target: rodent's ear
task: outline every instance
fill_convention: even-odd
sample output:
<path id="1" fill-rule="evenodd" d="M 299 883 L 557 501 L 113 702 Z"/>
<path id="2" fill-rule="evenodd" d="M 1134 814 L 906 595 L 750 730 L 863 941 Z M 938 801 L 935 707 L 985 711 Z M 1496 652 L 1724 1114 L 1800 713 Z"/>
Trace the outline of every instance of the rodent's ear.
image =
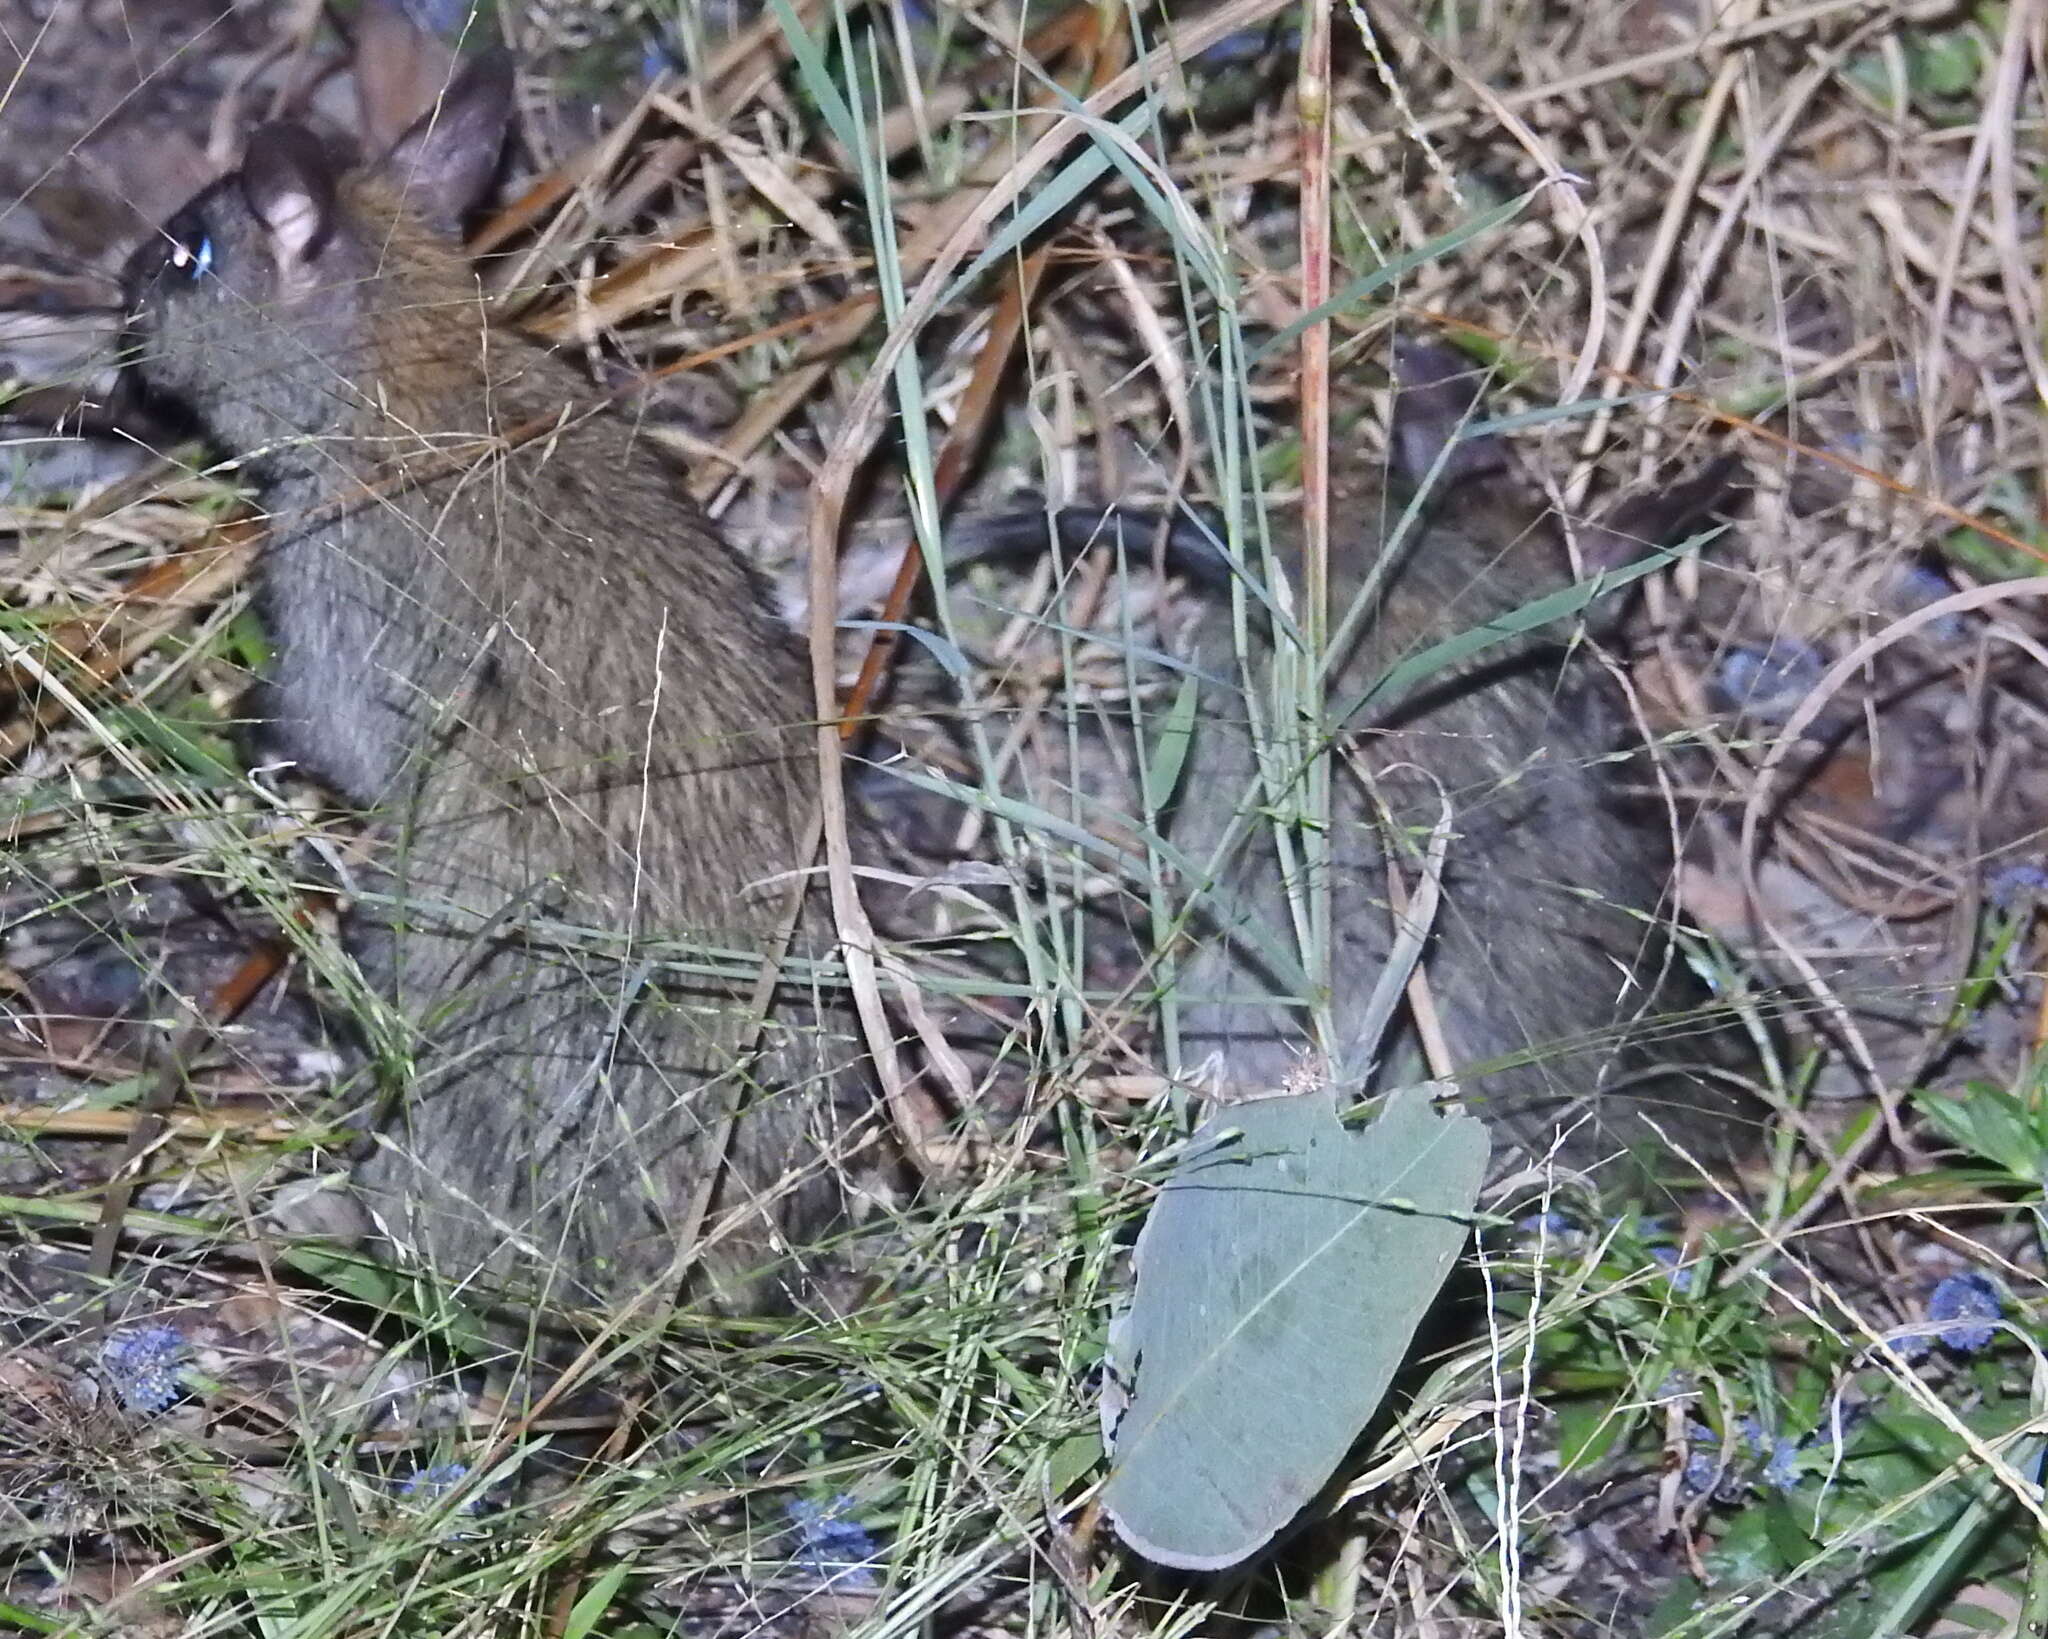
<path id="1" fill-rule="evenodd" d="M 415 211 L 446 231 L 457 231 L 463 218 L 479 203 L 495 175 L 511 117 L 513 94 L 513 59 L 502 47 L 495 47 L 473 60 L 449 85 L 434 107 L 421 116 L 397 141 L 381 167 Z"/>
<path id="2" fill-rule="evenodd" d="M 360 126 L 368 154 L 387 153 L 417 118 L 436 104 L 459 66 L 454 48 L 415 22 L 400 0 L 363 0 L 352 26 L 353 69 Z"/>
<path id="3" fill-rule="evenodd" d="M 1390 451 L 1395 472 L 1410 485 L 1420 485 L 1432 477 L 1439 491 L 1450 482 L 1500 474 L 1507 468 L 1507 453 L 1501 441 L 1494 436 L 1468 437 L 1465 429 L 1478 423 L 1481 391 L 1489 373 L 1446 344 L 1403 339 L 1394 344 L 1395 391 L 1391 421 Z"/>
<path id="4" fill-rule="evenodd" d="M 271 257 L 281 276 L 288 279 L 316 259 L 331 235 L 337 205 L 333 164 L 320 140 L 300 126 L 274 122 L 259 128 L 252 136 L 241 167 L 240 183 L 248 208 L 267 232 Z"/>

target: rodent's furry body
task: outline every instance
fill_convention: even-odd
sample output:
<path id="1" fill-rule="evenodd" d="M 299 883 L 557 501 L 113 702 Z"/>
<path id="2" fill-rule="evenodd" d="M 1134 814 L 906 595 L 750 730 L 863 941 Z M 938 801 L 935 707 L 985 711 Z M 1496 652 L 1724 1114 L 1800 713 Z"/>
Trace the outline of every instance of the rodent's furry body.
<path id="1" fill-rule="evenodd" d="M 1672 864 L 1659 816 L 1623 812 L 1615 766 L 1631 736 L 1609 678 L 1552 640 L 1516 639 L 1424 681 L 1411 696 L 1346 721 L 1329 774 L 1331 1052 L 1340 1085 L 1359 1086 L 1379 1045 L 1361 1038 L 1368 998 L 1395 945 L 1388 860 L 1412 894 L 1431 828 L 1447 810 L 1450 833 L 1425 975 L 1444 1046 L 1470 1107 L 1539 1155 L 1561 1134 L 1566 1159 L 1589 1166 L 1627 1148 L 1652 1157 L 1675 1140 L 1706 1161 L 1724 1161 L 1752 1136 L 1750 1104 L 1726 1078 L 1685 1072 L 1729 1064 L 1728 1026 L 1685 1016 L 1707 1000 L 1658 924 Z M 1398 550 L 1356 639 L 1328 671 L 1327 703 L 1333 713 L 1423 648 L 1473 631 L 1568 584 L 1560 543 L 1502 479 L 1446 494 Z M 1299 1071 L 1306 1010 L 1255 998 L 1301 996 L 1302 987 L 1260 952 L 1296 952 L 1292 903 L 1271 824 L 1255 821 L 1217 867 L 1217 883 L 1199 896 L 1183 973 L 1182 1047 L 1190 1063 L 1214 1055 L 1226 1084 L 1242 1093 L 1277 1087 Z M 1259 799 L 1257 760 L 1242 689 L 1212 688 L 1188 752 L 1184 791 L 1171 835 L 1183 855 L 1205 865 L 1229 839 L 1235 812 Z M 1352 471 L 1332 485 L 1334 624 L 1362 590 L 1390 520 L 1382 487 Z M 1204 673 L 1236 679 L 1230 610 L 1219 605 L 1203 621 L 1197 649 Z M 1412 1049 L 1387 1065 L 1398 1082 L 1426 1073 Z M 1255 620 L 1255 652 L 1270 658 L 1274 637 Z M 1652 1051 L 1645 1025 L 1664 1037 Z"/>
<path id="2" fill-rule="evenodd" d="M 534 937 L 533 922 L 759 955 L 783 927 L 816 792 L 803 653 L 756 577 L 620 416 L 578 413 L 590 389 L 574 368 L 489 326 L 453 228 L 490 179 L 509 110 L 509 64 L 475 63 L 379 167 L 343 176 L 296 127 L 259 131 L 239 172 L 190 203 L 130 269 L 144 379 L 193 408 L 222 447 L 251 461 L 273 519 L 258 588 L 277 653 L 258 710 L 275 751 L 379 819 L 395 913 L 358 912 L 354 944 L 418 1038 L 421 1073 L 355 1173 L 390 1242 L 493 1302 L 616 1305 L 666 1284 L 708 1226 L 720 1229 L 701 1262 L 714 1298 L 733 1307 L 760 1301 L 763 1269 L 833 1216 L 841 1114 L 867 1095 L 856 1052 L 815 999 L 782 995 L 754 1059 L 746 973 L 653 985 L 643 956 L 578 957 Z M 1594 677 L 1528 641 L 1346 730 L 1334 764 L 1332 1012 L 1340 1079 L 1365 1078 L 1357 1026 L 1392 945 L 1385 845 L 1359 763 L 1401 828 L 1428 828 L 1445 793 L 1455 826 L 1428 979 L 1457 1069 L 1523 1055 L 1467 1089 L 1526 1145 L 1586 1110 L 1569 1153 L 1584 1160 L 1667 1133 L 1719 1156 L 1740 1146 L 1743 1106 L 1722 1081 L 1608 1083 L 1663 1059 L 1625 1041 L 1633 1017 L 1691 1001 L 1651 920 L 1669 864 L 1654 832 L 1614 811 L 1604 760 L 1618 741 Z M 1452 462 L 1454 487 L 1385 578 L 1378 609 L 1331 671 L 1330 698 L 1354 696 L 1406 653 L 1479 624 L 1559 584 L 1558 561 L 1481 449 Z M 1276 1088 L 1296 1071 L 1306 1015 L 1272 998 L 1295 989 L 1238 931 L 1256 921 L 1269 948 L 1292 949 L 1288 896 L 1269 826 L 1257 819 L 1196 904 L 1182 980 L 1184 1058 L 1214 1054 L 1237 1090 Z M 1254 761 L 1229 607 L 1216 578 L 1191 658 L 1208 681 L 1169 834 L 1181 856 L 1206 862 L 1252 797 Z M 1336 486 L 1333 610 L 1348 608 L 1386 539 L 1384 491 L 1359 463 Z M 823 951 L 830 931 L 810 894 L 798 918 L 798 950 Z M 543 420 L 546 434 L 485 455 L 476 446 Z M 1639 534 L 1661 540 L 1698 514 L 1696 500 Z M 1254 613 L 1254 674 L 1277 645 Z M 1044 551 L 1044 519 L 1008 539 Z"/>
<path id="3" fill-rule="evenodd" d="M 1589 628 L 1611 627 L 1612 598 L 1562 629 L 1512 638 L 1343 723 L 1330 762 L 1330 1072 L 1352 1093 L 1427 1075 L 1412 1032 L 1373 1064 L 1366 1005 L 1395 945 L 1388 858 L 1412 892 L 1430 829 L 1448 804 L 1451 833 L 1425 975 L 1449 1062 L 1472 1106 L 1528 1150 L 1594 1166 L 1625 1150 L 1655 1160 L 1677 1142 L 1704 1163 L 1725 1162 L 1754 1145 L 1760 1109 L 1735 1076 L 1746 1046 L 1679 958 L 1658 918 L 1672 866 L 1665 815 L 1624 811 L 1616 769 L 1633 737 L 1610 679 L 1570 645 Z M 1310 1034 L 1296 913 L 1270 815 L 1301 801 L 1300 785 L 1262 786 L 1229 590 L 1232 574 L 1212 527 L 1125 511 L 1011 512 L 964 526 L 948 546 L 948 559 L 1023 558 L 1121 539 L 1128 563 L 1142 568 L 1155 548 L 1202 589 L 1202 613 L 1177 660 L 1202 682 L 1189 745 L 1163 828 L 1178 856 L 1213 879 L 1178 884 L 1186 910 L 1176 986 L 1183 1065 L 1212 1065 L 1226 1092 L 1256 1096 L 1300 1079 Z M 1391 479 L 1362 457 L 1341 458 L 1331 486 L 1330 622 L 1338 629 L 1388 552 L 1369 611 L 1326 667 L 1325 711 L 1357 701 L 1399 662 L 1565 588 L 1570 574 L 1556 529 L 1519 491 L 1496 441 L 1463 437 L 1474 408 L 1472 377 L 1446 348 L 1401 348 Z M 1581 535 L 1597 569 L 1613 569 L 1702 527 L 1727 486 L 1722 465 L 1636 501 Z M 1138 748 L 1127 715 L 1096 702 L 1082 714 L 1069 781 L 1113 830 L 1142 809 Z M 1259 597 L 1245 596 L 1254 688 L 1286 643 Z M 1298 542 L 1283 528 L 1274 548 L 1300 586 Z M 1147 726 L 1156 742 L 1178 677 L 1168 677 Z M 904 807 L 878 772 L 863 787 L 883 809 Z M 1109 929 L 1093 941 L 1145 948 L 1149 933 Z M 893 819 L 902 833 L 939 834 L 918 815 Z M 930 675 L 898 692 L 913 699 L 936 688 Z"/>
<path id="4" fill-rule="evenodd" d="M 828 1036 L 785 1006 L 741 1084 L 749 983 L 649 986 L 638 954 L 589 961 L 540 948 L 527 919 L 621 935 L 759 954 L 782 926 L 815 785 L 805 662 L 752 570 L 706 521 L 622 416 L 587 413 L 589 382 L 566 363 L 486 325 L 477 279 L 449 228 L 490 174 L 502 137 L 510 72 L 494 59 L 472 68 L 383 168 L 340 177 L 294 128 L 258 132 L 242 171 L 195 200 L 136 261 L 144 378 L 192 406 L 221 446 L 253 459 L 273 525 L 258 574 L 260 608 L 277 648 L 259 708 L 271 746 L 382 821 L 400 936 L 377 914 L 356 918 L 358 952 L 422 1036 L 422 1080 L 356 1173 L 389 1237 L 450 1279 L 559 1303 L 618 1302 L 667 1277 L 679 1248 L 751 1194 L 772 1202 L 722 1239 L 706 1259 L 722 1295 L 741 1304 L 776 1235 L 815 1228 L 831 1211 Z M 560 425 L 514 449 L 474 453 L 538 417 Z M 744 1103 L 725 1156 L 724 1118 Z"/>

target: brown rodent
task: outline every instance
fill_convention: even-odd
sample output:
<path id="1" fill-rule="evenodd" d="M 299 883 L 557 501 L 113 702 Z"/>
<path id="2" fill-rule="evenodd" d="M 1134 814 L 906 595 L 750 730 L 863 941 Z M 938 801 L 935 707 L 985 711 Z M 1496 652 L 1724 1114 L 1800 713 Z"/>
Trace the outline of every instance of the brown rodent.
<path id="1" fill-rule="evenodd" d="M 359 910 L 352 931 L 359 959 L 415 1029 L 418 1076 L 354 1174 L 385 1235 L 478 1302 L 614 1305 L 668 1280 L 682 1251 L 723 1223 L 700 1269 L 721 1303 L 751 1304 L 774 1257 L 829 1219 L 838 1197 L 828 1161 L 850 1051 L 800 998 L 781 997 L 759 1057 L 748 1063 L 750 964 L 780 927 L 815 786 L 805 661 L 751 569 L 705 520 L 623 417 L 582 412 L 594 395 L 578 370 L 486 324 L 479 286 L 454 230 L 493 178 L 510 115 L 511 66 L 496 53 L 475 61 L 379 164 L 342 175 L 308 132 L 274 124 L 255 133 L 240 169 L 187 204 L 131 261 L 132 328 L 146 385 L 188 404 L 222 448 L 247 460 L 272 519 L 256 592 L 276 652 L 258 708 L 271 748 L 381 820 L 392 911 Z M 654 976 L 637 942 L 653 937 L 732 954 L 717 977 Z M 635 939 L 624 960 L 541 943 L 533 922 Z M 482 456 L 477 445 L 540 418 L 560 421 L 542 438 Z M 798 946 L 818 949 L 816 913 L 807 909 Z"/>
<path id="2" fill-rule="evenodd" d="M 1628 812 L 1616 778 L 1629 728 L 1607 674 L 1569 652 L 1570 637 L 1612 623 L 1613 593 L 1584 616 L 1499 645 L 1346 722 L 1330 759 L 1331 1013 L 1335 1079 L 1353 1092 L 1426 1076 L 1412 1030 L 1377 1067 L 1358 1033 L 1393 944 L 1386 835 L 1412 891 L 1422 842 L 1447 799 L 1452 829 L 1425 974 L 1448 1056 L 1469 1103 L 1527 1151 L 1547 1152 L 1560 1131 L 1568 1163 L 1591 1166 L 1623 1152 L 1654 1159 L 1672 1139 L 1704 1162 L 1727 1162 L 1755 1142 L 1760 1110 L 1730 1071 L 1745 1057 L 1739 1031 L 1699 1011 L 1709 999 L 1657 921 L 1670 881 L 1669 821 L 1656 803 Z M 1062 552 L 1120 536 L 1128 563 L 1142 569 L 1156 546 L 1200 588 L 1203 611 L 1152 703 L 1145 738 L 1156 746 L 1175 687 L 1189 669 L 1202 680 L 1185 761 L 1162 830 L 1183 866 L 1174 890 L 1185 911 L 1177 981 L 1181 1064 L 1192 1071 L 1213 1058 L 1225 1091 L 1257 1094 L 1297 1078 L 1311 1038 L 1292 914 L 1272 823 L 1243 813 L 1275 806 L 1255 785 L 1256 758 L 1231 610 L 1231 568 L 1211 532 L 1186 517 L 1162 532 L 1155 516 L 1079 509 L 967 521 L 948 543 L 948 562 L 1036 556 L 1054 536 Z M 1390 484 L 1366 457 L 1340 458 L 1331 496 L 1331 620 L 1334 628 L 1363 591 L 1405 508 L 1419 491 L 1424 500 L 1354 637 L 1328 667 L 1327 709 L 1355 700 L 1399 661 L 1567 586 L 1563 541 L 1509 475 L 1497 440 L 1460 436 L 1473 417 L 1473 389 L 1446 348 L 1409 347 L 1397 372 Z M 1129 855 L 1140 802 L 1139 753 L 1128 715 L 1096 701 L 1081 712 L 1077 740 L 1056 728 L 1045 740 L 1081 748 L 1061 770 L 1082 795 L 1079 817 Z M 1727 487 L 1723 466 L 1625 507 L 1580 538 L 1594 569 L 1614 569 L 1701 528 Z M 862 785 L 897 830 L 938 835 L 928 804 L 876 771 Z M 1149 945 L 1140 886 L 1123 900 L 1123 927 L 1096 931 L 1091 944 L 1133 953 Z M 1247 594 L 1255 688 L 1283 643 L 1260 598 Z M 1281 559 L 1298 578 L 1295 541 L 1276 528 Z M 1366 770 L 1393 823 L 1391 834 L 1377 821 Z M 903 691 L 919 697 L 937 689 L 929 674 Z"/>

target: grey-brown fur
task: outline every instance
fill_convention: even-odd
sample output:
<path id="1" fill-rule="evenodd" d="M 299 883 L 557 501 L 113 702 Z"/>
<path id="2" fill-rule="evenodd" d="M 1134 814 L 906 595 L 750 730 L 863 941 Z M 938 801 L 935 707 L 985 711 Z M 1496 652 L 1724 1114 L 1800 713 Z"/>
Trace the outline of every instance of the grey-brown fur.
<path id="1" fill-rule="evenodd" d="M 1586 625 L 1513 641 L 1429 682 L 1389 711 L 1367 712 L 1344 725 L 1348 753 L 1331 758 L 1332 997 L 1337 1077 L 1356 1091 L 1373 1069 L 1359 1031 L 1393 943 L 1385 840 L 1364 771 L 1394 818 L 1403 882 L 1414 889 L 1424 839 L 1447 799 L 1453 828 L 1425 974 L 1452 1063 L 1472 1104 L 1528 1149 L 1545 1152 L 1561 1130 L 1570 1162 L 1592 1165 L 1625 1149 L 1658 1153 L 1668 1137 L 1706 1160 L 1728 1160 L 1755 1139 L 1757 1107 L 1722 1071 L 1742 1062 L 1739 1032 L 1701 1012 L 1709 997 L 1680 961 L 1659 921 L 1670 879 L 1669 822 L 1655 804 L 1623 805 L 1616 757 L 1631 736 L 1609 678 L 1561 641 Z M 1377 459 L 1340 457 L 1331 493 L 1331 623 L 1340 621 L 1362 590 L 1419 485 L 1427 500 L 1395 552 L 1372 613 L 1329 674 L 1327 705 L 1354 700 L 1398 661 L 1566 586 L 1570 575 L 1559 535 L 1519 491 L 1496 444 L 1456 437 L 1473 396 L 1446 353 L 1408 351 L 1392 441 L 1393 493 Z M 1175 884 L 1187 914 L 1177 986 L 1183 1063 L 1215 1062 L 1225 1088 L 1242 1094 L 1277 1088 L 1300 1072 L 1310 1037 L 1301 981 L 1261 955 L 1275 947 L 1300 969 L 1273 825 L 1238 814 L 1263 804 L 1228 591 L 1232 574 L 1207 536 L 1184 521 L 1164 534 L 1168 561 L 1203 585 L 1204 613 L 1179 656 L 1204 679 L 1185 767 L 1163 829 L 1180 857 L 1205 868 L 1234 829 L 1239 839 L 1208 881 Z M 1607 528 L 1583 532 L 1598 568 L 1614 568 L 1702 526 L 1723 485 L 1719 471 L 1623 508 Z M 1071 785 L 1134 813 L 1139 801 L 1128 722 L 1098 711 L 1086 713 Z M 1044 513 L 986 519 L 961 529 L 948 558 L 1031 556 L 1047 546 Z M 1153 518 L 1067 512 L 1051 521 L 1067 549 L 1120 528 L 1130 563 L 1141 566 L 1162 537 Z M 1253 679 L 1261 688 L 1277 642 L 1257 598 L 1249 598 Z M 1379 1075 L 1422 1076 L 1411 1033 Z M 878 775 L 865 782 L 870 800 L 888 810 L 916 809 Z M 1167 678 L 1147 724 L 1156 737 L 1177 678 Z M 1299 586 L 1296 540 L 1282 528 L 1276 546 Z M 1114 814 L 1096 811 L 1095 828 L 1128 852 Z M 1146 943 L 1109 929 L 1094 944 Z M 1636 757 L 1625 773 L 1647 783 L 1648 758 Z M 1596 627 L 1610 624 L 1613 598 L 1595 608 Z M 933 677 L 900 692 L 935 692 Z"/>
<path id="2" fill-rule="evenodd" d="M 1726 1028 L 1681 1017 L 1706 999 L 1659 927 L 1671 874 L 1662 815 L 1623 812 L 1613 762 L 1625 725 L 1594 663 L 1528 643 L 1426 684 L 1406 702 L 1346 724 L 1352 757 L 1331 762 L 1331 983 L 1337 1076 L 1355 1084 L 1369 1072 L 1372 1044 L 1360 1038 L 1368 998 L 1393 946 L 1386 850 L 1364 770 L 1391 814 L 1401 879 L 1412 893 L 1427 833 L 1448 802 L 1451 833 L 1425 975 L 1452 1064 L 1471 1105 L 1538 1153 L 1563 1131 L 1567 1158 L 1588 1165 L 1625 1148 L 1656 1151 L 1666 1135 L 1711 1160 L 1725 1159 L 1753 1135 L 1750 1107 L 1726 1079 L 1686 1073 L 1691 1065 L 1726 1066 Z M 1353 699 L 1398 661 L 1565 585 L 1559 542 L 1495 482 L 1441 504 L 1401 553 L 1380 590 L 1377 614 L 1331 674 L 1330 704 Z M 1245 924 L 1294 956 L 1289 904 L 1271 824 L 1252 824 L 1195 903 L 1181 1017 L 1183 1056 L 1192 1063 L 1216 1054 L 1225 1083 L 1244 1093 L 1279 1086 L 1300 1064 L 1305 1010 L 1252 998 L 1301 995 L 1236 929 Z M 1212 689 L 1190 751 L 1172 838 L 1183 854 L 1205 866 L 1226 840 L 1236 809 L 1255 800 L 1255 756 L 1242 689 Z M 1362 587 L 1384 491 L 1353 469 L 1332 485 L 1334 621 Z M 1220 607 L 1204 622 L 1198 650 L 1206 672 L 1236 679 L 1229 614 Z"/>
<path id="3" fill-rule="evenodd" d="M 221 447 L 250 459 L 272 518 L 257 593 L 277 653 L 259 707 L 273 749 L 380 819 L 391 875 L 376 885 L 407 906 L 395 941 L 382 914 L 357 915 L 358 953 L 417 1029 L 420 1076 L 356 1173 L 390 1240 L 486 1295 L 614 1304 L 666 1279 L 716 1177 L 706 1227 L 755 1196 L 771 1202 L 705 1258 L 723 1298 L 744 1304 L 783 1236 L 802 1237 L 829 1216 L 835 1043 L 785 997 L 742 1088 L 747 983 L 649 986 L 643 960 L 564 957 L 526 936 L 527 920 L 758 953 L 779 927 L 815 785 L 802 650 L 771 614 L 761 585 L 622 418 L 578 412 L 594 395 L 579 371 L 486 324 L 477 282 L 451 229 L 492 177 L 509 110 L 509 66 L 497 57 L 475 64 L 379 168 L 339 177 L 304 131 L 272 126 L 255 135 L 241 171 L 194 200 L 133 262 L 134 324 L 145 381 L 192 406 Z M 540 417 L 563 417 L 559 431 L 489 459 L 463 450 Z M 743 1103 L 726 1156 L 721 1117 Z"/>

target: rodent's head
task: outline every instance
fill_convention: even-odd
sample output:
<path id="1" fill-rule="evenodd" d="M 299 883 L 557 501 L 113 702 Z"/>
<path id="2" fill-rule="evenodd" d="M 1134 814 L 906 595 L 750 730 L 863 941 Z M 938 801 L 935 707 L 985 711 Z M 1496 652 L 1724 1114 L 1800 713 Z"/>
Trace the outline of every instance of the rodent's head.
<path id="1" fill-rule="evenodd" d="M 511 110 L 511 59 L 495 51 L 475 60 L 378 163 L 358 173 L 342 174 L 317 138 L 297 125 L 267 124 L 252 136 L 240 169 L 193 198 L 134 252 L 125 271 L 132 361 L 150 388 L 185 402 L 238 455 L 345 431 L 377 405 L 394 371 L 421 370 L 477 356 L 477 287 L 456 235 L 462 218 L 477 204 L 495 172 Z"/>

